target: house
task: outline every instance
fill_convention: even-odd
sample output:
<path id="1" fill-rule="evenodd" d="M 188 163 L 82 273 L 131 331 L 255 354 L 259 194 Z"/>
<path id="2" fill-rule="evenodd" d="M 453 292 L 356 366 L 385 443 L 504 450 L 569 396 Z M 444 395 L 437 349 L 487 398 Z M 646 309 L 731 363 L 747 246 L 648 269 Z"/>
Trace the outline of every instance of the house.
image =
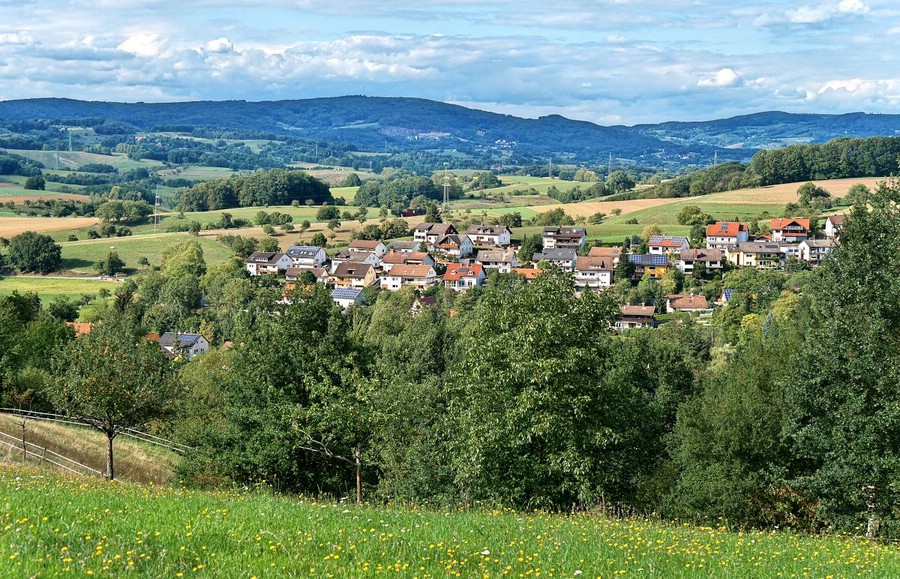
<path id="1" fill-rule="evenodd" d="M 661 279 L 668 269 L 669 260 L 667 255 L 639 254 L 627 254 L 627 258 L 635 265 L 635 277 L 639 279 L 646 275 L 650 276 L 651 279 Z"/>
<path id="2" fill-rule="evenodd" d="M 277 275 L 280 272 L 285 271 L 293 265 L 291 258 L 286 254 L 278 252 L 255 252 L 245 259 L 245 265 L 248 272 L 252 276 L 271 274 Z"/>
<path id="3" fill-rule="evenodd" d="M 810 220 L 797 218 L 774 218 L 771 220 L 772 238 L 772 242 L 779 242 L 798 243 L 808 238 L 810 227 Z"/>
<path id="4" fill-rule="evenodd" d="M 835 239 L 831 239 L 817 240 L 804 240 L 799 245 L 799 252 L 798 259 L 809 263 L 813 265 L 820 265 L 827 253 L 833 249 Z"/>
<path id="5" fill-rule="evenodd" d="M 390 272 L 383 275 L 381 279 L 381 288 L 391 291 L 396 291 L 406 287 L 412 287 L 423 289 L 433 286 L 440 282 L 433 267 L 429 265 L 419 264 L 421 265 L 397 264 L 391 268 Z"/>
<path id="6" fill-rule="evenodd" d="M 738 244 L 735 248 L 726 250 L 726 258 L 728 262 L 738 267 L 753 267 L 759 269 L 780 269 L 783 267 L 784 253 L 781 248 L 777 243 L 747 242 Z"/>
<path id="7" fill-rule="evenodd" d="M 541 272 L 541 270 L 534 268 L 512 268 L 510 273 L 521 276 L 525 278 L 526 283 L 530 283 L 530 282 L 535 280 Z"/>
<path id="8" fill-rule="evenodd" d="M 734 294 L 735 290 L 733 289 L 723 289 L 719 297 L 715 302 L 717 305 L 726 306 L 731 300 Z"/>
<path id="9" fill-rule="evenodd" d="M 323 267 L 327 259 L 327 255 L 324 248 L 315 246 L 290 246 L 286 252 L 292 263 L 293 267 L 300 268 L 319 268 Z"/>
<path id="10" fill-rule="evenodd" d="M 666 313 L 673 313 L 677 311 L 686 312 L 695 312 L 708 310 L 709 306 L 705 295 L 699 294 L 671 294 L 666 296 Z"/>
<path id="11" fill-rule="evenodd" d="M 682 251 L 690 248 L 690 243 L 687 237 L 679 236 L 651 236 L 648 245 L 649 253 L 655 255 L 664 255 L 670 253 L 678 254 Z"/>
<path id="12" fill-rule="evenodd" d="M 619 330 L 648 327 L 655 327 L 655 322 L 654 318 L 655 310 L 654 306 L 640 306 L 624 305 L 620 307 L 620 317 L 615 324 L 615 328 Z"/>
<path id="13" fill-rule="evenodd" d="M 449 256 L 459 258 L 463 258 L 469 256 L 474 252 L 474 245 L 468 235 L 451 234 L 443 237 L 434 244 L 435 249 Z"/>
<path id="14" fill-rule="evenodd" d="M 480 264 L 476 263 L 467 265 L 459 264 L 450 264 L 447 269 L 443 277 L 445 287 L 458 291 L 464 291 L 474 287 L 482 287 L 486 277 L 484 271 L 484 267 Z"/>
<path id="15" fill-rule="evenodd" d="M 511 250 L 503 250 L 493 251 L 483 250 L 478 252 L 477 256 L 475 261 L 480 264 L 489 269 L 496 269 L 501 273 L 509 273 L 514 268 L 520 265 L 517 259 L 515 252 Z"/>
<path id="16" fill-rule="evenodd" d="M 315 282 L 324 284 L 328 282 L 329 274 L 328 270 L 324 268 L 291 267 L 286 270 L 285 277 L 285 281 L 293 283 L 298 281 L 303 272 L 310 272 L 315 278 Z"/>
<path id="17" fill-rule="evenodd" d="M 564 227 L 554 226 L 552 227 L 544 227 L 542 234 L 543 247 L 545 250 L 549 249 L 572 248 L 577 249 L 585 245 L 586 241 L 586 230 L 582 228 Z"/>
<path id="18" fill-rule="evenodd" d="M 371 264 L 359 262 L 342 262 L 336 267 L 332 273 L 332 281 L 336 287 L 347 287 L 360 288 L 367 287 L 375 283 L 376 279 L 376 273 L 374 268 Z"/>
<path id="19" fill-rule="evenodd" d="M 352 252 L 347 250 L 339 252 L 333 256 L 331 260 L 332 264 L 332 272 L 336 271 L 339 264 L 346 263 L 358 263 L 370 265 L 374 267 L 379 267 L 381 263 L 380 258 L 373 252 L 366 252 L 360 251 Z"/>
<path id="20" fill-rule="evenodd" d="M 427 245 L 431 245 L 435 244 L 437 240 L 447 235 L 459 233 L 451 223 L 430 223 L 426 222 L 415 225 L 414 232 L 414 240 Z"/>
<path id="21" fill-rule="evenodd" d="M 207 352 L 209 349 L 210 345 L 207 339 L 201 334 L 165 332 L 159 337 L 159 344 L 165 354 L 169 357 L 175 357 L 179 355 L 186 355 L 189 360 L 195 356 Z"/>
<path id="22" fill-rule="evenodd" d="M 707 226 L 706 235 L 706 245 L 707 249 L 725 249 L 736 246 L 737 244 L 749 241 L 749 231 L 746 224 L 738 222 L 717 222 Z"/>
<path id="23" fill-rule="evenodd" d="M 389 251 L 404 252 L 417 252 L 423 250 L 423 243 L 419 241 L 411 241 L 397 240 L 390 243 L 388 249 Z"/>
<path id="24" fill-rule="evenodd" d="M 479 225 L 472 225 L 467 229 L 466 234 L 470 239 L 474 245 L 501 247 L 506 247 L 510 245 L 511 241 L 511 231 L 506 225 L 493 225 L 481 224 Z"/>
<path id="25" fill-rule="evenodd" d="M 334 289 L 331 293 L 331 297 L 334 302 L 344 310 L 345 310 L 354 305 L 361 305 L 363 302 L 363 290 L 359 288 L 343 287 Z"/>
<path id="26" fill-rule="evenodd" d="M 76 338 L 90 333 L 93 328 L 93 323 L 73 322 L 68 321 L 64 323 L 69 327 L 73 329 Z"/>
<path id="27" fill-rule="evenodd" d="M 622 247 L 618 246 L 595 246 L 590 249 L 588 256 L 591 257 L 604 257 L 612 260 L 613 266 L 618 264 L 620 255 L 622 254 Z"/>
<path id="28" fill-rule="evenodd" d="M 799 244 L 795 243 L 782 242 L 778 244 L 781 250 L 784 255 L 785 260 L 792 258 L 799 260 L 800 256 L 800 251 Z"/>
<path id="29" fill-rule="evenodd" d="M 615 267 L 611 258 L 603 257 L 579 256 L 576 261 L 574 273 L 574 282 L 577 287 L 589 289 L 600 289 L 610 287 L 613 282 Z"/>
<path id="30" fill-rule="evenodd" d="M 834 215 L 828 217 L 825 222 L 824 228 L 824 232 L 827 238 L 832 239 L 837 238 L 842 227 L 843 229 L 845 217 L 844 215 Z"/>
<path id="31" fill-rule="evenodd" d="M 410 309 L 411 315 L 416 315 L 426 308 L 432 308 L 437 306 L 437 299 L 432 296 L 417 296 Z"/>
<path id="32" fill-rule="evenodd" d="M 375 240 L 359 240 L 359 239 L 351 242 L 348 248 L 349 252 L 354 253 L 360 252 L 363 253 L 374 253 L 379 258 L 383 257 L 387 252 L 387 248 L 381 241 Z"/>
<path id="33" fill-rule="evenodd" d="M 723 251 L 720 249 L 688 249 L 682 250 L 676 263 L 677 270 L 683 274 L 688 275 L 692 275 L 698 265 L 702 265 L 706 271 L 716 272 L 722 270 L 723 266 Z"/>
<path id="34" fill-rule="evenodd" d="M 427 252 L 404 252 L 390 251 L 384 257 L 381 262 L 383 272 L 388 273 L 396 265 L 406 264 L 413 265 L 426 265 L 435 266 L 435 261 Z"/>
<path id="35" fill-rule="evenodd" d="M 573 248 L 549 249 L 545 248 L 543 252 L 535 253 L 531 260 L 536 263 L 544 261 L 554 264 L 564 271 L 571 272 L 574 270 L 577 257 L 577 251 Z"/>

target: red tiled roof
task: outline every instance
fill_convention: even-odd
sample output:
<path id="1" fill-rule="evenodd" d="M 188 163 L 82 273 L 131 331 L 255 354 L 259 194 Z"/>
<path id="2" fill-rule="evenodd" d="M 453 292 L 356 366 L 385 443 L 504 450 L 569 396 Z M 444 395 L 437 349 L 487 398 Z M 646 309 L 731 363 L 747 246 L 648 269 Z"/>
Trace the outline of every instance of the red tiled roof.
<path id="1" fill-rule="evenodd" d="M 389 273 L 384 276 L 391 277 L 427 278 L 433 270 L 432 266 L 426 265 L 397 264 L 392 267 Z"/>
<path id="2" fill-rule="evenodd" d="M 94 324 L 87 323 L 71 322 L 66 322 L 66 325 L 73 328 L 75 333 L 76 337 L 87 334 L 90 334 Z"/>
<path id="3" fill-rule="evenodd" d="M 808 231 L 810 228 L 810 219 L 778 218 L 773 218 L 771 221 L 771 226 L 772 230 L 781 230 L 791 225 L 798 225 Z"/>
<path id="4" fill-rule="evenodd" d="M 738 237 L 739 232 L 748 230 L 745 224 L 738 222 L 717 222 L 707 226 L 706 237 Z"/>
<path id="5" fill-rule="evenodd" d="M 352 248 L 358 248 L 368 250 L 372 250 L 376 249 L 381 242 L 377 240 L 355 240 L 347 247 Z"/>
<path id="6" fill-rule="evenodd" d="M 609 247 L 596 246 L 591 248 L 589 253 L 589 257 L 599 257 L 614 258 L 619 256 L 622 252 L 622 248 L 617 246 Z"/>
<path id="7" fill-rule="evenodd" d="M 463 278 L 471 277 L 475 278 L 482 274 L 483 274 L 483 265 L 477 263 L 469 265 L 454 264 L 448 267 L 443 277 L 443 281 L 457 281 Z"/>
<path id="8" fill-rule="evenodd" d="M 536 279 L 541 272 L 541 270 L 534 268 L 512 268 L 511 272 L 515 274 L 521 275 L 529 281 Z"/>
<path id="9" fill-rule="evenodd" d="M 708 303 L 705 295 L 675 294 L 665 296 L 669 302 L 671 307 L 676 310 L 708 309 Z"/>

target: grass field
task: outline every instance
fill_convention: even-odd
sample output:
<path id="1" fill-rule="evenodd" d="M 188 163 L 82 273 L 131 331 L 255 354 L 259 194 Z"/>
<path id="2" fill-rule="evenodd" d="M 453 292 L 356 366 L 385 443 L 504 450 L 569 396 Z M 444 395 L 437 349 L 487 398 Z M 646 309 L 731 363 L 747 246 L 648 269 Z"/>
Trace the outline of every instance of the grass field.
<path id="1" fill-rule="evenodd" d="M 594 514 L 554 515 L 505 511 L 444 512 L 320 502 L 256 492 L 203 492 L 71 478 L 0 466 L 0 564 L 6 576 L 29 577 L 65 574 L 119 576 L 177 577 L 199 573 L 232 577 L 350 577 L 385 575 L 408 577 L 485 576 L 605 577 L 628 575 L 665 578 L 708 577 L 888 577 L 900 575 L 900 551 L 894 546 L 841 537 L 805 537 L 779 532 L 734 533 L 721 528 L 668 524 L 639 519 L 617 520 Z"/>
<path id="2" fill-rule="evenodd" d="M 102 281 L 91 279 L 70 279 L 52 276 L 40 276 L 20 275 L 18 276 L 0 276 L 0 295 L 8 295 L 15 291 L 22 293 L 33 292 L 39 295 L 45 304 L 60 296 L 68 298 L 84 295 L 96 295 L 103 288 L 113 291 L 118 287 L 118 283 L 113 281 Z"/>
<path id="3" fill-rule="evenodd" d="M 224 261 L 233 254 L 211 237 L 192 237 L 186 233 L 166 233 L 116 238 L 107 238 L 61 243 L 62 248 L 63 268 L 77 274 L 95 274 L 94 265 L 97 261 L 106 257 L 109 252 L 114 250 L 125 263 L 127 268 L 139 269 L 139 259 L 146 256 L 152 265 L 160 265 L 163 253 L 167 248 L 186 241 L 195 240 L 199 242 L 204 251 L 205 261 L 209 264 Z"/>
<path id="4" fill-rule="evenodd" d="M 64 217 L 60 218 L 46 217 L 0 217 L 0 237 L 9 238 L 25 231 L 49 232 L 90 227 L 98 222 L 97 218 L 87 217 Z"/>
<path id="5" fill-rule="evenodd" d="M 163 166 L 161 162 L 153 160 L 146 160 L 136 161 L 121 153 L 116 153 L 112 155 L 103 155 L 85 152 L 51 151 L 43 151 L 6 149 L 7 152 L 39 162 L 48 168 L 53 169 L 57 168 L 57 155 L 59 160 L 59 169 L 75 169 L 83 165 L 92 163 L 113 165 L 121 171 L 141 167 L 152 169 Z"/>

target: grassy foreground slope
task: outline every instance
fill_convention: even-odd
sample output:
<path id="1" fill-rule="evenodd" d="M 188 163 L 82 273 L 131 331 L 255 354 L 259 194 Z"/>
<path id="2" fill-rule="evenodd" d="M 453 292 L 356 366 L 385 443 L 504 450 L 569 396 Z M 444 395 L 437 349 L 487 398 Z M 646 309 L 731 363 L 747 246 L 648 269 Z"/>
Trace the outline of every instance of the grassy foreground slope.
<path id="1" fill-rule="evenodd" d="M 0 466 L 0 574 L 7 576 L 53 576 L 64 573 L 119 576 L 127 572 L 141 576 L 174 577 L 200 572 L 227 577 L 278 576 L 360 576 L 387 574 L 412 577 L 521 575 L 605 577 L 624 574 L 655 577 L 896 576 L 900 573 L 900 549 L 847 538 L 811 538 L 781 533 L 734 533 L 719 529 L 659 524 L 641 520 L 613 520 L 594 515 L 565 516 L 506 512 L 446 513 L 313 502 L 258 493 L 212 493 L 60 477 Z"/>

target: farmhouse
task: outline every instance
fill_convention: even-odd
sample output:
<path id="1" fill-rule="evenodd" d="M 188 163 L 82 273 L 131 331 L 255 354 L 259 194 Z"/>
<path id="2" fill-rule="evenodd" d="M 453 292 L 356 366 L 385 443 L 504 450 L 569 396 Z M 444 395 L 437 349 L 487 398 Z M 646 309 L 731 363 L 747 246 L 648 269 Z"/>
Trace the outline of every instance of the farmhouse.
<path id="1" fill-rule="evenodd" d="M 582 228 L 564 227 L 554 226 L 552 227 L 544 227 L 542 235 L 543 246 L 545 250 L 549 249 L 572 248 L 576 249 L 585 245 L 586 241 L 586 230 Z"/>
<path id="2" fill-rule="evenodd" d="M 709 249 L 719 249 L 723 250 L 741 243 L 749 241 L 749 231 L 747 225 L 737 222 L 717 222 L 707 226 L 706 237 L 706 247 Z"/>
<path id="3" fill-rule="evenodd" d="M 252 276 L 271 274 L 277 275 L 280 271 L 285 271 L 293 265 L 292 259 L 283 253 L 277 252 L 255 252 L 245 259 L 245 266 L 249 274 Z"/>
<path id="4" fill-rule="evenodd" d="M 443 277 L 445 287 L 458 291 L 464 291 L 474 287 L 480 287 L 484 284 L 485 276 L 484 270 L 481 264 L 476 263 L 471 265 L 455 264 L 450 264 L 447 269 Z"/>
<path id="5" fill-rule="evenodd" d="M 421 264 L 419 265 L 397 264 L 391 268 L 390 272 L 383 275 L 381 279 L 381 288 L 390 291 L 396 291 L 405 287 L 415 287 L 420 289 L 424 289 L 437 284 L 439 280 L 433 266 Z"/>
<path id="6" fill-rule="evenodd" d="M 466 234 L 471 240 L 474 245 L 478 245 L 500 247 L 505 247 L 511 244 L 511 231 L 506 225 L 491 225 L 481 224 L 479 225 L 472 225 L 467 229 Z"/>
<path id="7" fill-rule="evenodd" d="M 322 268 L 328 258 L 324 248 L 315 246 L 292 246 L 287 249 L 286 253 L 291 260 L 293 267 L 302 268 Z"/>

